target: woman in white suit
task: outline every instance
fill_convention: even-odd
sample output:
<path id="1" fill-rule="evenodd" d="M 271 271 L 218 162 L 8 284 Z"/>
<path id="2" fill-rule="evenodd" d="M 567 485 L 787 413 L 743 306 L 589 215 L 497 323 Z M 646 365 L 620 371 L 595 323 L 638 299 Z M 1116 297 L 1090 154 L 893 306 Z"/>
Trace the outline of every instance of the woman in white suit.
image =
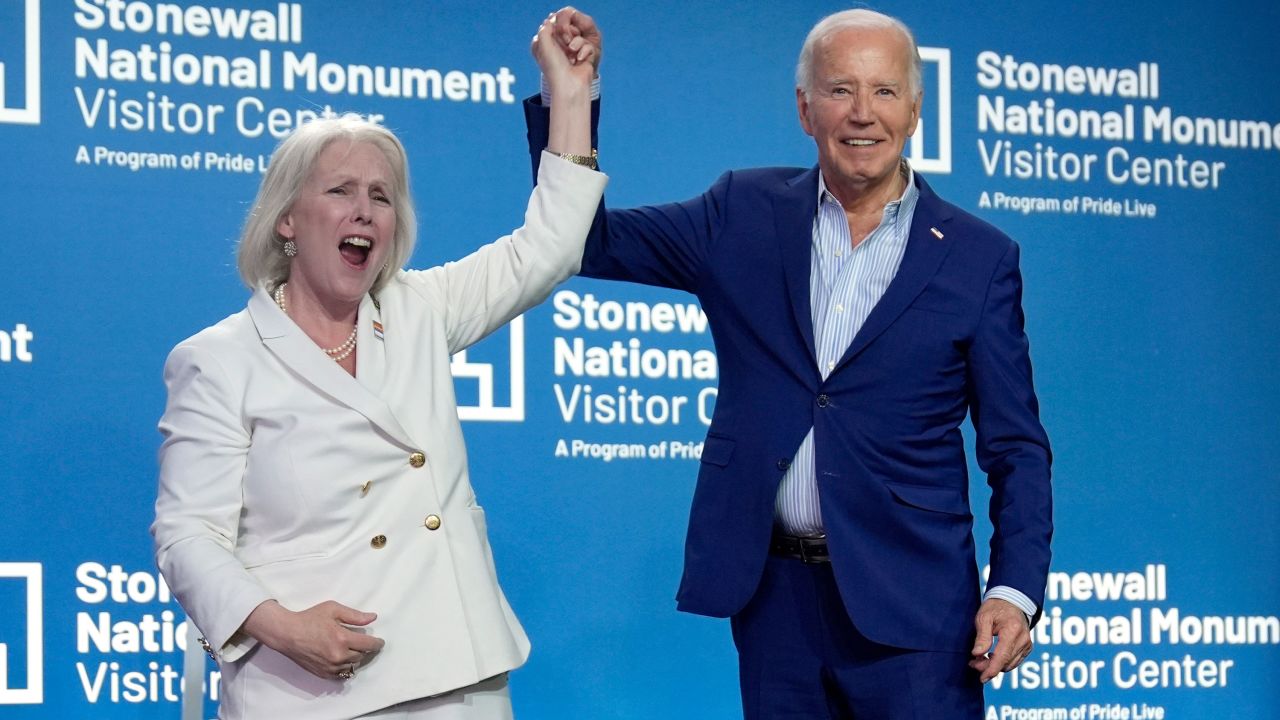
<path id="1" fill-rule="evenodd" d="M 512 715 L 505 674 L 525 662 L 530 644 L 498 586 L 481 508 L 471 488 L 449 367 L 450 358 L 541 300 L 579 267 L 582 245 L 607 180 L 595 170 L 589 130 L 590 89 L 597 49 L 553 16 L 539 29 L 532 50 L 553 92 L 552 138 L 521 228 L 463 259 L 423 271 L 404 271 L 416 232 L 403 147 L 390 131 L 355 116 L 318 120 L 299 128 L 276 149 L 237 251 L 241 275 L 254 291 L 246 309 L 178 344 L 165 365 L 168 404 L 161 420 L 160 481 L 153 532 L 159 569 L 206 640 L 222 672 L 221 718 L 506 718 Z"/>

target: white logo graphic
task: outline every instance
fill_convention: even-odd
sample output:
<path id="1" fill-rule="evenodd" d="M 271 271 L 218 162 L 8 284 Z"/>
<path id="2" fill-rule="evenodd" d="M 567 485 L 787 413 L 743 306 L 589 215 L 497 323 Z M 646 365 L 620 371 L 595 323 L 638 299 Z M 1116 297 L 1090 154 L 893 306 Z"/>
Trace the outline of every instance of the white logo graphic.
<path id="1" fill-rule="evenodd" d="M 950 174 L 952 166 L 951 137 L 951 54 L 948 48 L 920 47 L 919 52 L 924 65 L 922 82 L 925 89 L 925 96 L 921 115 L 915 132 L 911 139 L 908 154 L 913 169 L 927 173 Z"/>
<path id="2" fill-rule="evenodd" d="M 455 379 L 474 379 L 477 384 L 477 402 L 471 406 L 458 405 L 458 416 L 462 420 L 523 422 L 525 416 L 524 399 L 524 317 L 520 316 L 509 322 L 509 378 L 510 400 L 507 406 L 497 405 L 495 399 L 495 368 L 493 364 L 468 361 L 466 349 L 454 355 L 451 361 L 451 371 Z"/>
<path id="3" fill-rule="evenodd" d="M 26 656 L 26 688 L 12 689 L 9 684 L 9 647 L 0 636 L 0 705 L 21 704 L 38 704 L 43 702 L 43 619 L 42 566 L 38 563 L 0 563 L 0 583 L 6 578 L 25 580 Z"/>
<path id="4" fill-rule="evenodd" d="M 40 85 L 39 0 L 25 0 L 24 45 L 25 51 L 21 68 L 8 68 L 4 62 L 0 62 L 0 123 L 27 124 L 40 124 Z M 12 105 L 16 101 L 6 95 L 6 79 L 15 76 L 20 72 L 24 73 L 25 102 L 20 105 Z M 4 38 L 0 42 L 13 42 L 17 38 Z"/>

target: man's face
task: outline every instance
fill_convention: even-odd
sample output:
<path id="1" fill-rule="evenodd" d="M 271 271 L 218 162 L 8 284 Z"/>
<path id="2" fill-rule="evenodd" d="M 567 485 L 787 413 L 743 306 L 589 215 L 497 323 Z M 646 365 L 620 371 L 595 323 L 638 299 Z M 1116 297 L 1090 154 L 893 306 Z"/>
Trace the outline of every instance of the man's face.
<path id="1" fill-rule="evenodd" d="M 798 110 L 803 129 L 814 139 L 818 149 L 819 163 L 827 186 L 845 206 L 860 199 L 890 192 L 896 185 L 895 175 L 905 143 L 915 130 L 919 114 L 919 100 L 910 84 L 910 45 L 901 34 L 891 29 L 847 29 L 830 36 L 817 46 L 814 58 L 812 87 L 807 96 L 802 89 L 797 89 Z"/>

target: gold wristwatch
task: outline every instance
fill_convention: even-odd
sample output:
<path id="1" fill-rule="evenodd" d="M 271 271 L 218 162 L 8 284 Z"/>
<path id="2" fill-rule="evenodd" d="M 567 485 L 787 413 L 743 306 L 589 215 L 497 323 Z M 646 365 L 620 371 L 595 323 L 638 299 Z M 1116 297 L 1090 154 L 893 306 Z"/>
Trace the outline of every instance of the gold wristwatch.
<path id="1" fill-rule="evenodd" d="M 553 152 L 555 155 L 572 163 L 587 167 L 593 170 L 599 170 L 597 149 L 593 148 L 589 156 L 564 153 Z"/>

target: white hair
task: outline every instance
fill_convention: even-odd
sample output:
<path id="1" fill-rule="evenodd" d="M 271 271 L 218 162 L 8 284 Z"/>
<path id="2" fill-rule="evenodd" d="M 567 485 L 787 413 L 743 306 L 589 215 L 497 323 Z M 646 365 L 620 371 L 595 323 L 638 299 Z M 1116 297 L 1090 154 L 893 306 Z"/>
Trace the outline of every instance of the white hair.
<path id="1" fill-rule="evenodd" d="M 262 287 L 273 288 L 288 279 L 291 261 L 282 251 L 283 238 L 276 232 L 280 219 L 289 212 L 322 152 L 334 141 L 371 143 L 383 153 L 392 173 L 390 195 L 396 218 L 391 248 L 386 264 L 379 271 L 372 288 L 375 292 L 387 283 L 412 255 L 416 236 L 416 216 L 410 192 L 406 153 L 400 141 L 390 130 L 355 113 L 346 113 L 340 116 L 316 118 L 295 129 L 276 148 L 244 226 L 237 250 L 237 265 L 243 281 L 252 289 Z"/>
<path id="2" fill-rule="evenodd" d="M 866 8 L 857 8 L 837 12 L 822 19 L 810 30 L 800 52 L 796 70 L 796 86 L 809 96 L 815 86 L 814 67 L 814 57 L 818 46 L 828 38 L 839 32 L 850 29 L 889 29 L 898 31 L 908 42 L 910 55 L 908 59 L 910 92 L 918 99 L 922 93 L 922 62 L 914 35 L 904 23 L 896 18 Z"/>

